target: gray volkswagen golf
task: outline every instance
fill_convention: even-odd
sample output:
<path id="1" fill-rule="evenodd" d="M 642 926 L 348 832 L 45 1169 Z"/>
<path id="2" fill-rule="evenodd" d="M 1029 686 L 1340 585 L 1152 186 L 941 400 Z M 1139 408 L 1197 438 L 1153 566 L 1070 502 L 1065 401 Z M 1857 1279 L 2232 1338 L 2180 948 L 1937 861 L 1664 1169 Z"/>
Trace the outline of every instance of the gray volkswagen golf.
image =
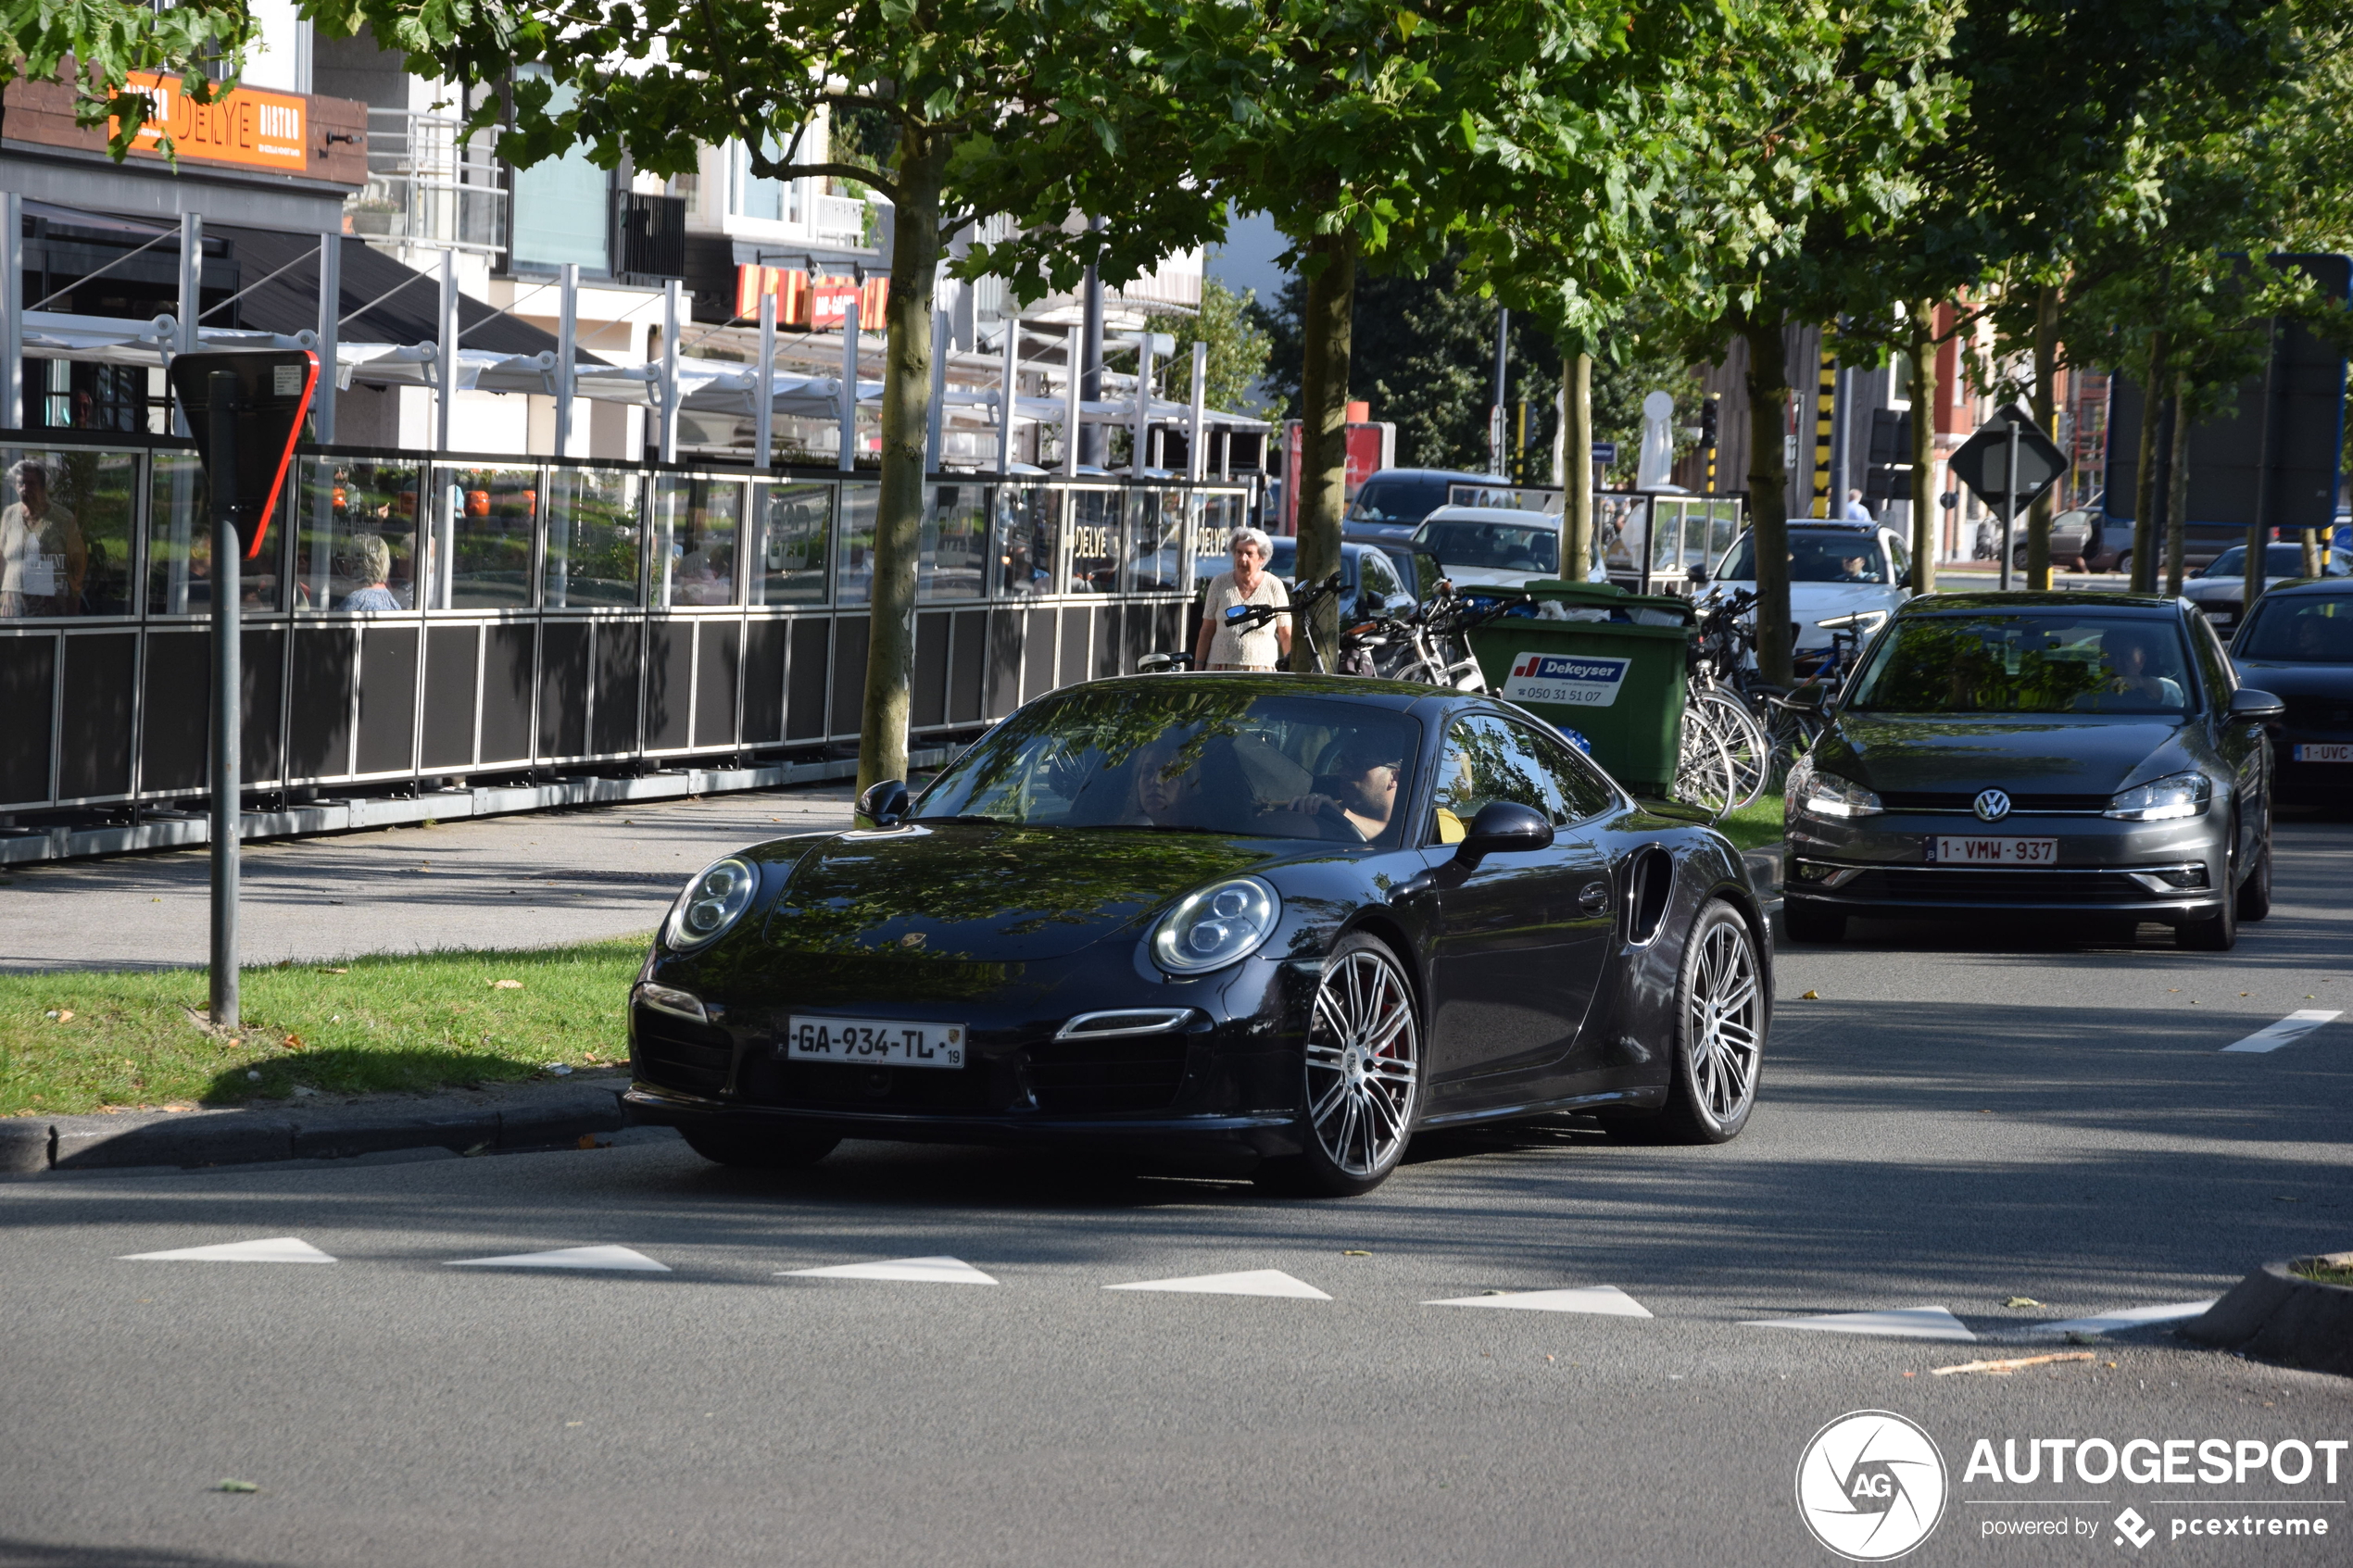
<path id="1" fill-rule="evenodd" d="M 1827 702 L 1826 728 L 1791 773 L 1785 793 L 1786 932 L 1797 941 L 1838 941 L 1850 916 L 1940 917 L 1991 912 L 2104 918 L 2114 930 L 2145 921 L 2170 924 L 2183 948 L 2229 949 L 2241 920 L 2262 920 L 2270 909 L 2271 760 L 2262 721 L 2283 711 L 2277 696 L 2238 684 L 2228 658 L 2203 616 L 2183 600 L 2022 593 L 1938 596 L 1911 600 L 1882 628 L 1844 688 Z"/>

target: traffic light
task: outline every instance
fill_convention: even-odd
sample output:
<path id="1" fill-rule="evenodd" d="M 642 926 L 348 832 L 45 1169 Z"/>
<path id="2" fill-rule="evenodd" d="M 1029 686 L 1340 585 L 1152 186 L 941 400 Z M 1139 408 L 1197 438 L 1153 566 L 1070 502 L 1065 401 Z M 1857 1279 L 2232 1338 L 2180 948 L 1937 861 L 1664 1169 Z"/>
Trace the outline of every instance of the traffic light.
<path id="1" fill-rule="evenodd" d="M 1719 412 L 1719 400 L 1717 395 L 1709 395 L 1703 401 L 1700 412 L 1700 445 L 1706 448 L 1713 448 L 1718 445 Z"/>

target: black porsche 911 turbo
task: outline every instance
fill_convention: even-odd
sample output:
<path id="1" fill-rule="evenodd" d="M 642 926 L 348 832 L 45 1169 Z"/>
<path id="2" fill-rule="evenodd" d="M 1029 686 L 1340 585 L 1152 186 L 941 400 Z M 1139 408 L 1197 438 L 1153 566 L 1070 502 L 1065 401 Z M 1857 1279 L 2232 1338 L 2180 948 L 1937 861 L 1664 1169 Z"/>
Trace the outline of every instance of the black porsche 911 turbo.
<path id="1" fill-rule="evenodd" d="M 1367 1191 L 1390 1173 L 1416 1130 L 1572 1110 L 1600 1112 L 1642 1135 L 1718 1143 L 1740 1133 L 1754 1104 L 1770 1008 L 1769 938 L 1738 853 L 1712 828 L 1638 804 L 1554 732 L 1507 704 L 1428 686 L 1330 677 L 1200 674 L 1120 678 L 1064 688 L 998 723 L 912 802 L 896 783 L 867 790 L 856 829 L 778 838 L 721 859 L 688 884 L 659 935 L 631 996 L 632 1117 L 677 1127 L 698 1152 L 722 1163 L 777 1167 L 821 1160 L 843 1137 L 1092 1147 L 1163 1166 L 1253 1175 L 1288 1189 L 1341 1196 Z"/>

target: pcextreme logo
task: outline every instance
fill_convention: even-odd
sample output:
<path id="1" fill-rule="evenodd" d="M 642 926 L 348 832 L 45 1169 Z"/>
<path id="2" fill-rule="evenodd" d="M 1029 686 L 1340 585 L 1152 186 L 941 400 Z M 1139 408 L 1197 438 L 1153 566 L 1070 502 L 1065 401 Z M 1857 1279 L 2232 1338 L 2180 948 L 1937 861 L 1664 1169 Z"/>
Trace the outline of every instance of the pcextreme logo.
<path id="1" fill-rule="evenodd" d="M 1888 1562 L 1910 1552 L 1931 1535 L 1944 1512 L 1947 1491 L 1946 1468 L 1933 1441 L 1922 1428 L 1903 1416 L 1881 1411 L 1862 1411 L 1843 1415 L 1818 1430 L 1806 1446 L 1796 1472 L 1796 1501 L 1808 1531 L 1828 1549 L 1853 1562 Z"/>

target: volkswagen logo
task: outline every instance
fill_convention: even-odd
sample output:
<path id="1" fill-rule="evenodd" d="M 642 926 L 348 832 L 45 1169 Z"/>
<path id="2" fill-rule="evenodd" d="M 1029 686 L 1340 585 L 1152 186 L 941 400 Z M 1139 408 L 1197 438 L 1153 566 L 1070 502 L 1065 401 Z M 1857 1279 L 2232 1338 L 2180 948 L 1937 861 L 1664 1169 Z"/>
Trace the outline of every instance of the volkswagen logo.
<path id="1" fill-rule="evenodd" d="M 2001 821 L 2008 815 L 2012 807 L 2011 799 L 2005 792 L 1998 789 L 1986 789 L 1976 796 L 1973 805 L 1974 812 L 1981 820 L 1990 822 Z"/>

